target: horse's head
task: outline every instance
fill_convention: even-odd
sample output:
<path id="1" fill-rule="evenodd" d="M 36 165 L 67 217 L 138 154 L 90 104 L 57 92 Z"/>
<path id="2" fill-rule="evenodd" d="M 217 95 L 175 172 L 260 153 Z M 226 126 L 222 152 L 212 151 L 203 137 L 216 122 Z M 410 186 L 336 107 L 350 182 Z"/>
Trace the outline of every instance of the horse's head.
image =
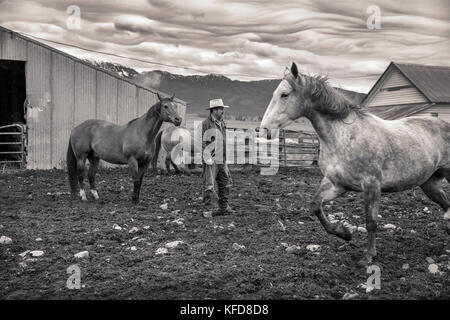
<path id="1" fill-rule="evenodd" d="M 308 99 L 304 98 L 302 87 L 305 81 L 303 77 L 298 71 L 296 64 L 292 63 L 290 70 L 286 73 L 284 78 L 274 92 L 271 100 L 267 108 L 260 126 L 261 128 L 272 129 L 281 129 L 287 126 L 300 117 L 304 116 Z"/>
<path id="2" fill-rule="evenodd" d="M 159 113 L 162 121 L 170 122 L 174 124 L 175 126 L 179 126 L 180 125 L 182 121 L 182 117 L 179 116 L 177 112 L 177 107 L 173 100 L 175 95 L 169 98 L 160 96 L 159 92 L 157 94 L 159 101 Z"/>

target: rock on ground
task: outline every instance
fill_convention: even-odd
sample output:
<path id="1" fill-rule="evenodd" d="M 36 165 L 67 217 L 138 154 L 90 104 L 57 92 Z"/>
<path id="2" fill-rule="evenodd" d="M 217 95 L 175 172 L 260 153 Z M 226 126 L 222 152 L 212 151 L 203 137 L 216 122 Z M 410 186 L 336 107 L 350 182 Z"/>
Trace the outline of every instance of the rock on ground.
<path id="1" fill-rule="evenodd" d="M 308 250 L 312 252 L 315 252 L 320 250 L 321 248 L 321 246 L 319 245 L 309 244 L 311 245 L 307 245 L 306 248 Z"/>
<path id="2" fill-rule="evenodd" d="M 31 251 L 29 252 L 31 256 L 35 257 L 39 257 L 44 255 L 44 251 L 38 250 L 33 250 L 35 251 Z"/>
<path id="3" fill-rule="evenodd" d="M 300 246 L 292 245 L 293 246 L 289 246 L 286 248 L 286 252 L 289 253 L 294 253 L 299 251 L 300 249 L 301 251 L 301 247 Z"/>
<path id="4" fill-rule="evenodd" d="M 130 229 L 129 232 L 129 233 L 133 234 L 131 233 L 135 233 L 139 231 L 140 230 L 136 227 L 134 227 Z"/>
<path id="5" fill-rule="evenodd" d="M 166 254 L 168 253 L 168 249 L 166 248 L 158 248 L 155 253 L 155 255 L 159 255 Z"/>
<path id="6" fill-rule="evenodd" d="M 79 259 L 88 258 L 89 256 L 89 252 L 87 251 L 83 251 L 81 252 L 80 252 L 74 255 L 74 257 Z"/>
<path id="7" fill-rule="evenodd" d="M 239 251 L 245 250 L 247 248 L 243 245 L 240 245 L 236 243 L 232 243 L 234 244 L 232 246 L 234 250 Z"/>
<path id="8" fill-rule="evenodd" d="M 341 298 L 344 300 L 350 300 L 358 297 L 360 295 L 356 293 L 345 293 L 343 297 Z"/>
<path id="9" fill-rule="evenodd" d="M 437 264 L 430 264 L 428 267 L 428 271 L 433 274 L 435 274 L 439 272 L 439 268 Z"/>
<path id="10" fill-rule="evenodd" d="M 0 244 L 4 244 L 5 245 L 10 244 L 12 243 L 12 239 L 8 237 L 4 236 L 1 236 L 0 239 Z"/>
<path id="11" fill-rule="evenodd" d="M 184 242 L 179 240 L 178 241 L 174 241 L 170 242 L 165 245 L 166 248 L 171 249 L 175 248 L 182 244 L 184 244 Z"/>

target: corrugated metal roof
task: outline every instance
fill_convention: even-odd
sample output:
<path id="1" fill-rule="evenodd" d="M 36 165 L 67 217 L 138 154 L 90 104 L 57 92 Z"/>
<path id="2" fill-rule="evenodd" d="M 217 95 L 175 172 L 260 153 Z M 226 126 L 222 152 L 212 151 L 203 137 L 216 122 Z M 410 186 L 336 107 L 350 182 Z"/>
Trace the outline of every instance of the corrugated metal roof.
<path id="1" fill-rule="evenodd" d="M 403 64 L 394 62 L 394 64 L 417 88 L 432 102 L 443 103 L 450 102 L 450 67 L 438 66 L 432 66 L 412 64 Z"/>
<path id="2" fill-rule="evenodd" d="M 382 106 L 378 106 L 370 107 L 366 108 L 367 111 L 383 119 L 388 120 L 393 120 L 401 118 L 410 116 L 427 109 L 431 107 L 433 103 L 423 103 L 419 104 L 408 104 L 400 105 Z"/>

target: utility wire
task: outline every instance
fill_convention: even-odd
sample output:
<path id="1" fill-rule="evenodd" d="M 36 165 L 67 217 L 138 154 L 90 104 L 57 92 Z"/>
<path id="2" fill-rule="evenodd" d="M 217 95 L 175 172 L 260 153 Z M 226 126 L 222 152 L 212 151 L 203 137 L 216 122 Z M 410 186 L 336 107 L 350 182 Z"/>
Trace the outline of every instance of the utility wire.
<path id="1" fill-rule="evenodd" d="M 180 66 L 167 64 L 126 56 L 105 52 L 95 50 L 82 47 L 77 45 L 69 44 L 57 41 L 47 39 L 25 33 L 22 34 L 37 39 L 44 41 L 69 47 L 75 48 L 86 51 L 105 55 L 136 61 L 145 63 L 149 64 L 181 69 L 189 70 L 206 74 L 211 74 L 212 72 L 202 70 L 189 67 Z M 370 78 L 379 77 L 379 75 L 366 75 L 362 76 L 340 76 L 337 78 L 344 79 Z M 221 73 L 222 75 L 227 76 L 238 76 L 262 79 L 258 76 L 253 76 L 242 74 L 237 73 L 233 74 L 229 74 Z M 266 79 L 282 80 L 281 78 L 269 76 L 263 78 Z"/>

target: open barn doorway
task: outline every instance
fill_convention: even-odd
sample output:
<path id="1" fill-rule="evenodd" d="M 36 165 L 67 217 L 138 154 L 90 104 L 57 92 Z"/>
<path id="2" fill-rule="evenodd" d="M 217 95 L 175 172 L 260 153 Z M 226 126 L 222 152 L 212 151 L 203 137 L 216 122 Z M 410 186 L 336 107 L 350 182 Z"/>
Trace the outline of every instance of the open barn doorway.
<path id="1" fill-rule="evenodd" d="M 0 163 L 3 167 L 7 165 L 11 167 L 25 167 L 26 131 L 26 121 L 24 104 L 26 99 L 25 61 L 0 60 Z"/>
<path id="2" fill-rule="evenodd" d="M 4 60 L 0 60 L 0 93 L 1 91 L 0 100 L 0 126 L 7 125 L 18 122 L 25 123 L 24 110 L 24 104 L 26 97 L 25 74 L 25 62 L 21 61 Z"/>

